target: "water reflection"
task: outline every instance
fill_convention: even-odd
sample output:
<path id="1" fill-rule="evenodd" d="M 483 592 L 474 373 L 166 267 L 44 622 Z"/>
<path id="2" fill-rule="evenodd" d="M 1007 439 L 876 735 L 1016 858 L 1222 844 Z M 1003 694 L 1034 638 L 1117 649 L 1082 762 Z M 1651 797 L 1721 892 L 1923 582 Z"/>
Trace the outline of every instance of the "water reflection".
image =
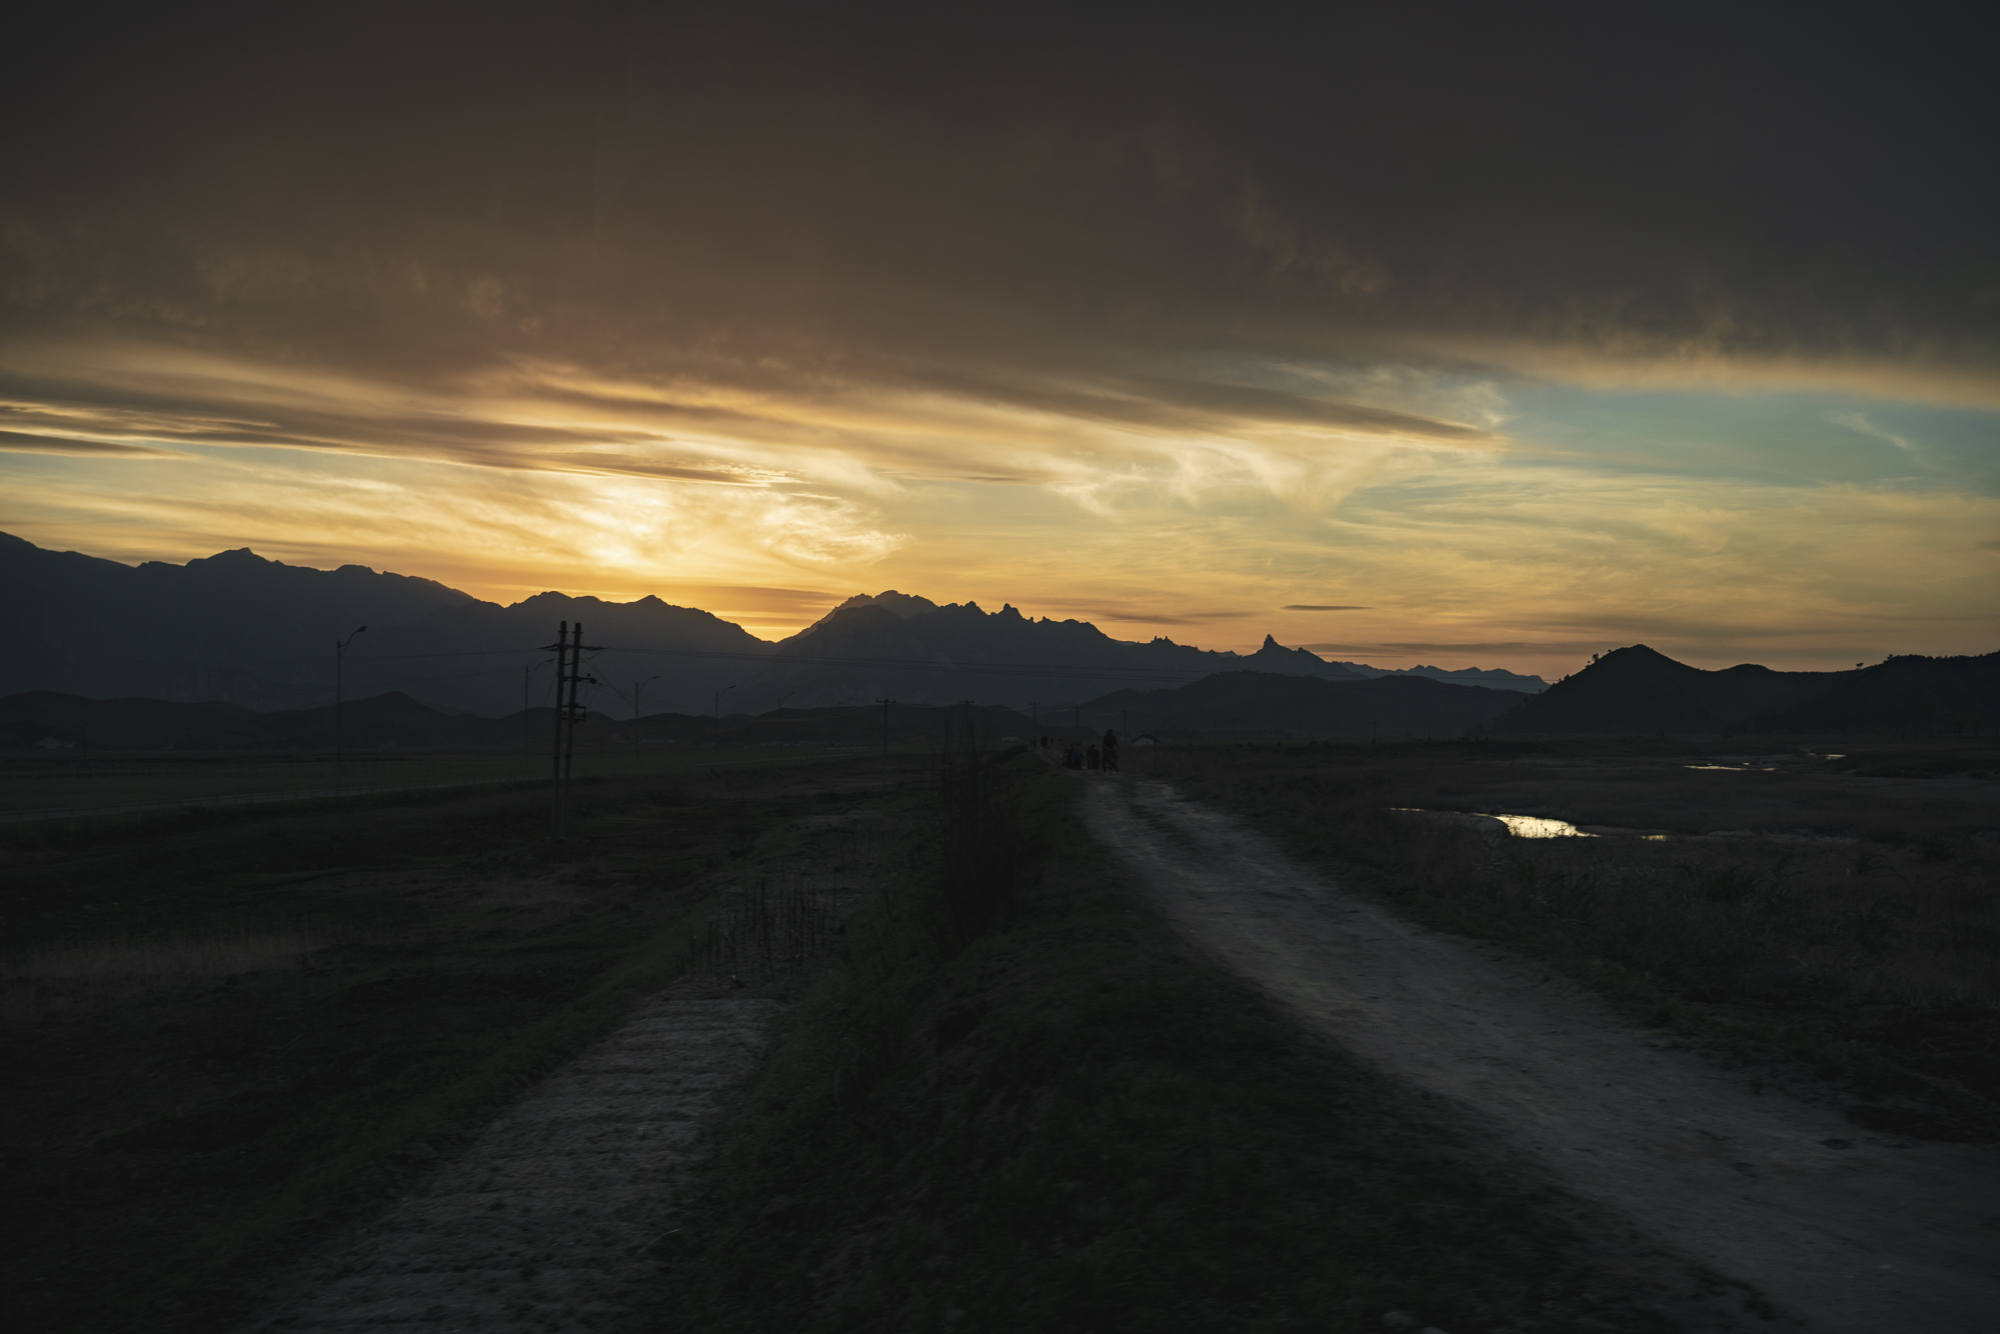
<path id="1" fill-rule="evenodd" d="M 1504 823 L 1513 836 L 1527 838 L 1590 837 L 1598 836 L 1581 830 L 1569 822 L 1551 818 L 1517 815 L 1497 814 L 1491 817 Z"/>
<path id="2" fill-rule="evenodd" d="M 1438 821 L 1472 827 L 1492 833 L 1504 832 L 1515 837 L 1531 838 L 1594 837 L 1599 836 L 1581 829 L 1569 822 L 1553 818 L 1522 815 L 1474 813 L 1430 810 L 1419 808 L 1390 808 L 1405 813 L 1421 814 Z"/>

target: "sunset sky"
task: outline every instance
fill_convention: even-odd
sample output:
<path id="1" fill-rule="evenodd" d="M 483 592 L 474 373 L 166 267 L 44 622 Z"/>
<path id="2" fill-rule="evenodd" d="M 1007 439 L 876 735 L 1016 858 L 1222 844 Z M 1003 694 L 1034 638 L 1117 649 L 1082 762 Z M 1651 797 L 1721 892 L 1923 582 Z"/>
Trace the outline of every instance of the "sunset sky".
<path id="1" fill-rule="evenodd" d="M 0 528 L 46 547 L 173 562 L 241 546 L 288 562 L 417 573 L 505 602 L 545 589 L 696 604 L 777 638 L 854 592 L 888 589 L 1095 622 L 1114 635 L 1250 649 L 1267 633 L 1342 659 L 1570 672 L 1591 652 L 1637 641 L 1704 666 L 1842 667 L 1890 653 L 2000 650 L 2000 293 L 1992 78 L 1973 32 L 1897 10 L 1850 30 L 1808 10 L 1519 6 L 1215 7 L 1205 24 L 1092 22 L 1016 6 L 779 10 L 424 4 L 162 8 L 130 25 L 69 11 L 21 35 L 6 101 L 0 219 Z"/>

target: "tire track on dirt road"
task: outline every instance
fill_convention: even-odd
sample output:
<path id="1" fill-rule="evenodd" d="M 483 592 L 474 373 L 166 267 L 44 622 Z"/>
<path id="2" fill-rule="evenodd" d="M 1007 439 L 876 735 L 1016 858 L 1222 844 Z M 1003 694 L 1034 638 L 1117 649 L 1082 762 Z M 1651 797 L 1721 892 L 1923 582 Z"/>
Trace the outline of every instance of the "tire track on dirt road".
<path id="1" fill-rule="evenodd" d="M 1833 1110 L 1774 1093 L 1758 1094 L 1698 1055 L 1656 1045 L 1596 997 L 1548 977 L 1545 969 L 1503 951 L 1433 934 L 1327 882 L 1235 819 L 1187 800 L 1160 782 L 1087 781 L 1083 806 L 1092 832 L 1135 869 L 1181 933 L 1348 1050 L 1470 1111 L 1508 1149 L 1544 1164 L 1572 1191 L 1618 1212 L 1665 1245 L 1755 1288 L 1820 1334 L 1880 1334 L 1892 1330 L 1984 1334 L 2000 1328 L 2000 1148 L 1909 1141 L 1860 1131 Z"/>

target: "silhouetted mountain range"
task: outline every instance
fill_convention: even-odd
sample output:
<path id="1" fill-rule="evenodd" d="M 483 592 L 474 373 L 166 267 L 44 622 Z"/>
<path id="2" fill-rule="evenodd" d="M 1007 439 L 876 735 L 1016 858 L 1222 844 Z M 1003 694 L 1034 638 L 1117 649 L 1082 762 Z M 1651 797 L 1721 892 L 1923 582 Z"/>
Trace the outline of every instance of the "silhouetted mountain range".
<path id="1" fill-rule="evenodd" d="M 348 650 L 344 672 L 349 697 L 373 696 L 394 688 L 446 709 L 500 715 L 524 707 L 524 670 L 549 658 L 535 647 L 552 641 L 559 620 L 585 620 L 591 641 L 640 650 L 689 650 L 766 656 L 771 647 L 731 622 L 649 598 L 622 605 L 546 592 L 509 607 L 487 603 L 433 581 L 348 566 L 332 571 L 293 567 L 239 549 L 178 566 L 153 561 L 134 567 L 74 553 L 53 553 L 0 533 L 0 599 L 9 633 L 0 650 L 0 693 L 47 690 L 108 698 L 138 696 L 185 701 L 226 701 L 265 711 L 331 704 L 335 685 L 334 642 L 365 625 Z M 694 659 L 674 663 L 675 698 L 662 689 L 659 704 L 692 709 L 715 688 L 742 679 L 741 664 Z M 641 652 L 594 663 L 602 679 L 629 696 L 632 679 L 662 670 Z M 543 668 L 528 683 L 527 702 L 547 702 L 553 673 Z"/>
<path id="2" fill-rule="evenodd" d="M 1212 675 L 1177 689 L 1114 692 L 1083 705 L 1083 715 L 1114 719 L 1130 731 L 1170 739 L 1198 736 L 1256 736 L 1352 739 L 1456 738 L 1469 728 L 1484 726 L 1529 697 L 1522 692 L 1459 686 L 1419 677 L 1332 680 L 1255 671 L 1234 671 Z"/>
<path id="3" fill-rule="evenodd" d="M 895 591 L 853 598 L 811 627 L 775 645 L 705 611 L 647 598 L 622 604 L 549 592 L 503 608 L 432 581 L 349 566 L 327 571 L 290 566 L 238 549 L 178 566 L 150 561 L 135 567 L 75 553 L 57 553 L 0 533 L 0 598 L 11 633 L 0 647 L 0 694 L 47 690 L 94 697 L 222 701 L 268 712 L 330 704 L 335 686 L 334 642 L 354 633 L 342 672 L 348 698 L 372 697 L 395 689 L 438 709 L 498 717 L 552 700 L 545 652 L 559 621 L 584 622 L 587 642 L 605 647 L 587 663 L 598 684 L 585 692 L 594 711 L 630 715 L 636 694 L 648 712 L 766 711 L 780 705 L 827 707 L 891 698 L 922 705 L 970 699 L 1022 708 L 1066 705 L 1111 689 L 1178 685 L 1215 671 L 1249 669 L 1344 680 L 1383 675 L 1383 669 L 1328 661 L 1270 639 L 1253 655 L 1203 650 L 1161 639 L 1142 644 L 1113 639 L 1085 621 L 1029 620 L 1010 607 L 989 614 L 972 603 L 943 605 Z M 1540 688 L 1539 678 L 1417 667 L 1413 675 Z"/>
<path id="4" fill-rule="evenodd" d="M 940 606 L 891 592 L 880 599 L 854 598 L 807 629 L 779 643 L 762 675 L 733 699 L 750 712 L 771 707 L 788 698 L 856 703 L 887 698 L 922 704 L 941 704 L 963 699 L 1056 709 L 1134 682 L 1169 686 L 1254 663 L 1266 669 L 1358 681 L 1359 675 L 1301 650 L 1286 650 L 1270 640 L 1254 655 L 1205 650 L 1159 638 L 1145 643 L 1115 640 L 1087 622 L 1028 618 L 1010 605 L 990 614 L 974 603 Z"/>
<path id="5" fill-rule="evenodd" d="M 2000 653 L 1948 658 L 1897 656 L 1871 667 L 1839 672 L 1782 672 L 1751 664 L 1711 671 L 1688 666 L 1642 645 L 1616 650 L 1516 707 L 1495 724 L 1495 731 L 1553 733 L 1965 736 L 1990 736 L 2000 731 Z"/>

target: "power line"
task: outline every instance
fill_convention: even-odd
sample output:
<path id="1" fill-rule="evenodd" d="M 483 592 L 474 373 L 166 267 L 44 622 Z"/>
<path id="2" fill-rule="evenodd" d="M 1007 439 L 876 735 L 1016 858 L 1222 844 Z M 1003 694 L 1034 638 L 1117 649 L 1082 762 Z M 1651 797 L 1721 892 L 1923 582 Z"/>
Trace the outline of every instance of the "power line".
<path id="1" fill-rule="evenodd" d="M 1026 675 L 1091 680 L 1200 677 L 1231 668 L 1223 664 L 1207 664 L 1182 668 L 1106 665 L 1082 666 L 1045 663 L 945 663 L 900 659 L 616 646 L 600 646 L 595 654 L 612 653 L 755 663 L 768 668 L 798 665 L 845 666 L 916 671 L 1011 676 Z M 432 653 L 371 655 L 354 659 L 357 668 L 367 664 L 481 656 L 521 657 L 544 651 L 536 646 L 517 649 L 452 651 Z M 125 659 L 129 661 L 181 665 L 261 665 L 299 663 L 324 664 L 321 658 L 239 658 L 220 664 L 197 658 Z M 421 678 L 425 681 L 457 680 L 512 671 L 510 667 Z"/>
<path id="2" fill-rule="evenodd" d="M 1050 675 L 1097 679 L 1123 678 L 1133 676 L 1205 676 L 1221 669 L 1215 666 L 1180 668 L 1126 667 L 1111 665 L 1081 668 L 1056 664 L 1011 663 L 997 664 L 941 663 L 910 660 L 785 654 L 750 654 L 719 651 L 622 647 L 607 645 L 603 651 L 655 656 L 668 656 L 756 662 L 772 667 L 794 664 L 838 665 L 895 668 L 922 671 L 968 672 L 1002 675 Z"/>

